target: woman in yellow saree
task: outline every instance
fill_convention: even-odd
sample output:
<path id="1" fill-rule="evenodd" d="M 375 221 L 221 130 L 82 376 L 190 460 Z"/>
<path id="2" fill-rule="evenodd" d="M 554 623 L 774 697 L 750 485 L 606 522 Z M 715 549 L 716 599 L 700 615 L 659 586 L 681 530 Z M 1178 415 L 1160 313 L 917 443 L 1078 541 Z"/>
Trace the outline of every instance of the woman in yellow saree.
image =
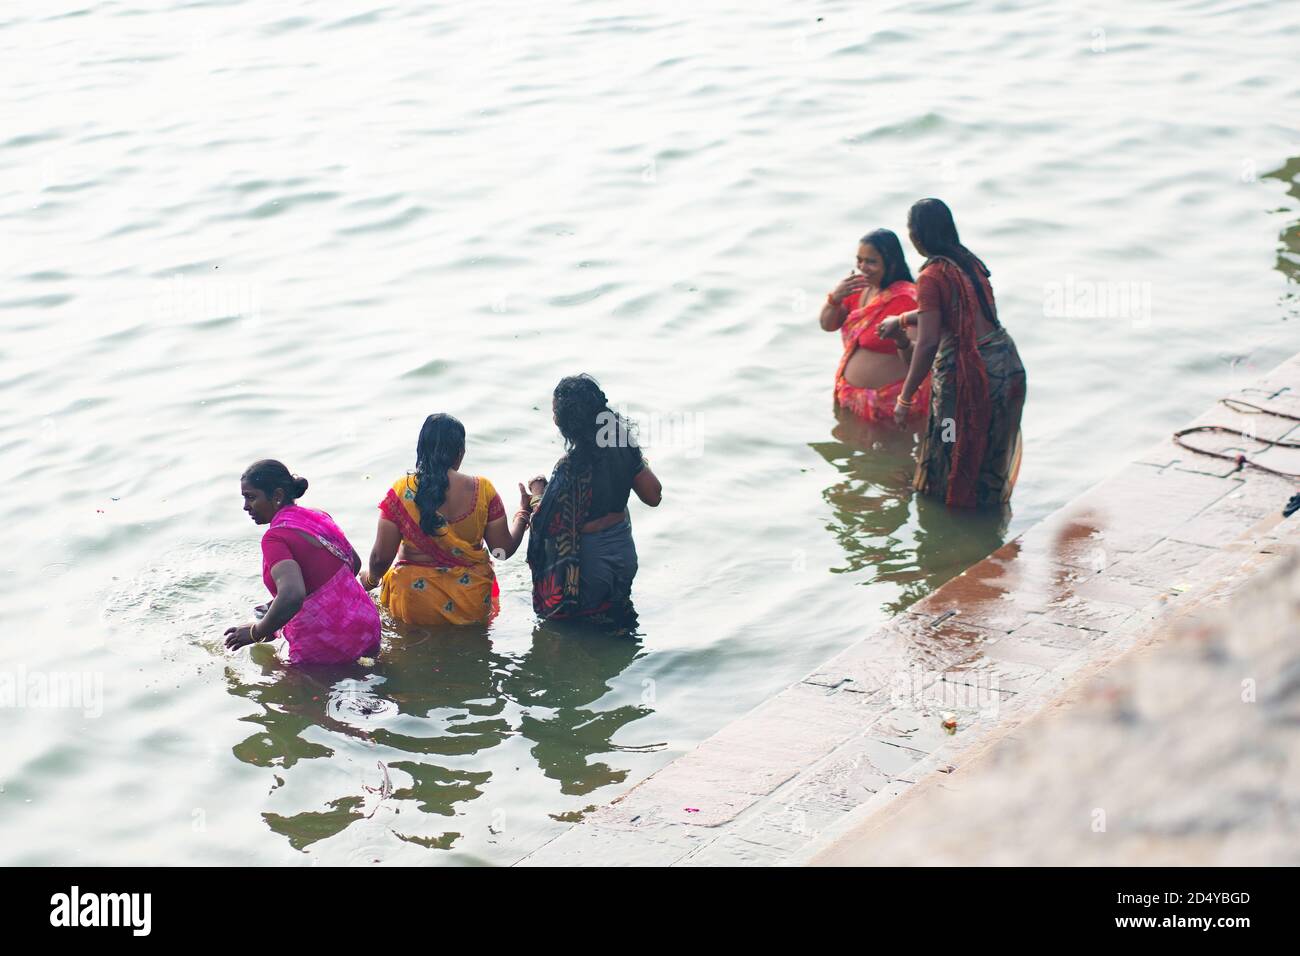
<path id="1" fill-rule="evenodd" d="M 507 523 L 502 500 L 488 479 L 459 472 L 465 453 L 465 427 L 451 415 L 439 414 L 427 417 L 418 442 L 416 471 L 399 478 L 380 503 L 379 526 L 367 569 L 362 572 L 361 583 L 368 589 L 380 587 L 380 602 L 395 620 L 416 625 L 465 624 L 486 621 L 496 610 L 499 591 L 491 557 L 507 558 L 516 551 L 528 526 L 528 513 L 516 514 L 512 525 Z"/>

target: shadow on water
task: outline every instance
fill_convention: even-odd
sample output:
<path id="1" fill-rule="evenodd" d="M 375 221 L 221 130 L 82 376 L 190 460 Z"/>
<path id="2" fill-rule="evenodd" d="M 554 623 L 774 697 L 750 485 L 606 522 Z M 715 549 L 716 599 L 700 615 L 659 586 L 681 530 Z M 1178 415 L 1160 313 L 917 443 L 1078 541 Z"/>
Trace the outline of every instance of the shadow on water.
<path id="1" fill-rule="evenodd" d="M 653 711 L 645 701 L 600 705 L 621 673 L 642 654 L 642 642 L 636 630 L 538 623 L 527 651 L 513 656 L 495 651 L 489 624 L 429 630 L 386 625 L 384 653 L 373 667 L 286 668 L 269 645 L 251 649 L 261 672 L 254 681 L 227 669 L 229 693 L 255 703 L 258 710 L 242 719 L 257 728 L 232 751 L 242 762 L 272 770 L 272 792 L 285 784 L 288 771 L 301 761 L 332 756 L 351 739 L 376 747 L 373 784 L 327 802 L 323 809 L 290 814 L 262 813 L 267 825 L 300 851 L 340 833 L 387 802 L 390 808 L 409 805 L 421 813 L 444 818 L 458 817 L 488 790 L 494 771 L 465 769 L 464 758 L 487 753 L 516 735 L 532 742 L 530 753 L 544 777 L 557 781 L 562 794 L 585 795 L 625 780 L 630 771 L 597 758 L 626 750 L 657 749 L 614 745 L 611 738 L 623 728 Z M 462 834 L 453 831 L 429 836 L 394 834 L 400 839 L 434 849 L 450 849 Z M 552 813 L 553 819 L 573 819 L 572 813 Z"/>
<path id="2" fill-rule="evenodd" d="M 838 409 L 830 441 L 810 444 L 843 478 L 822 492 L 835 517 L 828 528 L 844 550 L 847 562 L 836 573 L 867 573 L 866 583 L 888 582 L 899 586 L 899 596 L 883 606 L 896 615 L 1001 546 L 1006 541 L 1011 509 L 992 511 L 949 510 L 943 503 L 914 494 L 912 486 L 918 437 L 889 425 L 866 422 Z"/>

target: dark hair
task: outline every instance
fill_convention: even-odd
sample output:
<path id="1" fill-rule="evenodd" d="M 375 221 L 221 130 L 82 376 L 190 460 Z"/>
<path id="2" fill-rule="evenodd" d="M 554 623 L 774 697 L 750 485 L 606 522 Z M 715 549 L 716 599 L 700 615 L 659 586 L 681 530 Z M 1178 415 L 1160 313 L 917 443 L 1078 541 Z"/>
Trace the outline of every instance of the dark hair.
<path id="1" fill-rule="evenodd" d="M 449 484 L 447 472 L 454 465 L 465 449 L 465 430 L 463 424 L 453 416 L 442 413 L 429 415 L 422 426 L 417 445 L 415 503 L 420 515 L 420 528 L 426 534 L 433 535 L 446 524 L 446 519 L 436 512 L 445 502 Z"/>
<path id="2" fill-rule="evenodd" d="M 607 397 L 594 378 L 584 373 L 565 377 L 556 386 L 553 394 L 556 422 L 565 441 L 569 458 L 575 465 L 585 465 L 593 462 L 598 448 L 636 445 L 635 427 L 622 416 L 609 407 Z M 613 435 L 608 434 L 611 425 L 615 431 Z"/>
<path id="3" fill-rule="evenodd" d="M 246 482 L 261 491 L 270 498 L 277 489 L 284 491 L 286 500 L 291 502 L 305 495 L 309 485 L 307 479 L 291 474 L 285 465 L 278 460 L 264 459 L 255 462 L 247 468 L 241 476 L 241 482 Z"/>
<path id="4" fill-rule="evenodd" d="M 881 228 L 873 230 L 860 239 L 861 244 L 870 245 L 878 251 L 884 263 L 884 271 L 880 289 L 886 289 L 896 281 L 914 281 L 906 260 L 903 248 L 899 239 L 893 231 Z"/>
<path id="5" fill-rule="evenodd" d="M 981 277 L 987 277 L 992 274 L 982 260 L 961 243 L 951 211 L 944 202 L 936 198 L 926 198 L 915 202 L 909 210 L 908 225 L 914 241 L 929 259 L 941 256 L 953 260 L 971 280 L 982 308 L 990 319 L 994 318 L 993 310 L 985 299 Z"/>

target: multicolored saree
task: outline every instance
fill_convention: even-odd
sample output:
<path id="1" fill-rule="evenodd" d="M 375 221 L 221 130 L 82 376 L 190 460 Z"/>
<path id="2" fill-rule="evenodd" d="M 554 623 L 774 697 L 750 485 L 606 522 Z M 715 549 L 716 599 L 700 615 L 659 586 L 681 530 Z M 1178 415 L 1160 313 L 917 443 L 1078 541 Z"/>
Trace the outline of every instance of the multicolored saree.
<path id="1" fill-rule="evenodd" d="M 537 510 L 531 520 L 527 559 L 532 574 L 534 611 L 544 619 L 572 617 L 580 613 L 580 564 L 581 528 L 586 522 L 592 494 L 590 466 L 575 475 L 569 461 L 566 457 L 556 465 Z"/>
<path id="2" fill-rule="evenodd" d="M 419 511 L 415 503 L 416 475 L 407 475 L 393 485 L 379 506 L 382 516 L 400 528 L 404 546 L 408 544 L 428 560 L 417 563 L 400 557 L 382 579 L 379 599 L 395 620 L 418 625 L 463 624 L 485 621 L 498 606 L 499 589 L 489 553 L 483 541 L 483 532 L 492 516 L 492 506 L 497 494 L 488 479 L 479 477 L 475 504 L 468 513 L 448 522 L 432 537 L 420 528 Z"/>
<path id="3" fill-rule="evenodd" d="M 357 579 L 352 564 L 353 547 L 327 513 L 295 505 L 279 510 L 267 529 L 288 528 L 307 533 L 343 563 L 329 581 L 307 596 L 299 610 L 277 633 L 288 642 L 290 664 L 332 664 L 353 662 L 359 657 L 377 655 L 380 645 L 380 618 L 373 601 Z M 264 579 L 270 580 L 270 567 L 263 567 Z"/>
<path id="4" fill-rule="evenodd" d="M 932 394 L 928 424 L 920 446 L 914 486 L 918 492 L 940 497 L 951 507 L 993 507 L 1008 501 L 1018 475 L 1022 450 L 1020 427 L 1026 392 L 1026 374 L 1014 342 L 998 320 L 988 286 L 985 298 L 958 264 L 947 258 L 933 257 L 921 268 L 924 276 L 937 280 L 945 329 L 932 368 Z M 986 316 L 995 328 L 976 341 L 975 317 L 985 304 L 981 299 L 987 298 Z"/>
<path id="5" fill-rule="evenodd" d="M 877 330 L 884 319 L 916 309 L 915 284 L 899 279 L 865 305 L 860 305 L 860 292 L 845 301 L 850 311 L 840 330 L 845 351 L 836 370 L 834 392 L 836 404 L 867 421 L 892 423 L 896 401 L 901 393 L 906 374 L 905 368 L 898 379 L 879 388 L 867 388 L 851 385 L 843 376 L 851 357 L 860 348 L 884 354 L 898 354 L 898 346 L 893 340 L 880 338 Z M 914 395 L 910 418 L 922 419 L 927 414 L 930 392 L 930 382 L 928 376 Z"/>

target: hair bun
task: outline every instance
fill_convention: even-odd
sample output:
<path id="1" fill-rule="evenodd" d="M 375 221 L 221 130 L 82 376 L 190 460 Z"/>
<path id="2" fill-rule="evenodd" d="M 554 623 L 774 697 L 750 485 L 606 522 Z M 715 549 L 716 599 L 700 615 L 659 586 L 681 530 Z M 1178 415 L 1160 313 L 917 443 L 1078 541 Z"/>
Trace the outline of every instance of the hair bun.
<path id="1" fill-rule="evenodd" d="M 309 487 L 309 483 L 307 479 L 293 474 L 293 489 L 295 499 L 303 496 Z"/>

